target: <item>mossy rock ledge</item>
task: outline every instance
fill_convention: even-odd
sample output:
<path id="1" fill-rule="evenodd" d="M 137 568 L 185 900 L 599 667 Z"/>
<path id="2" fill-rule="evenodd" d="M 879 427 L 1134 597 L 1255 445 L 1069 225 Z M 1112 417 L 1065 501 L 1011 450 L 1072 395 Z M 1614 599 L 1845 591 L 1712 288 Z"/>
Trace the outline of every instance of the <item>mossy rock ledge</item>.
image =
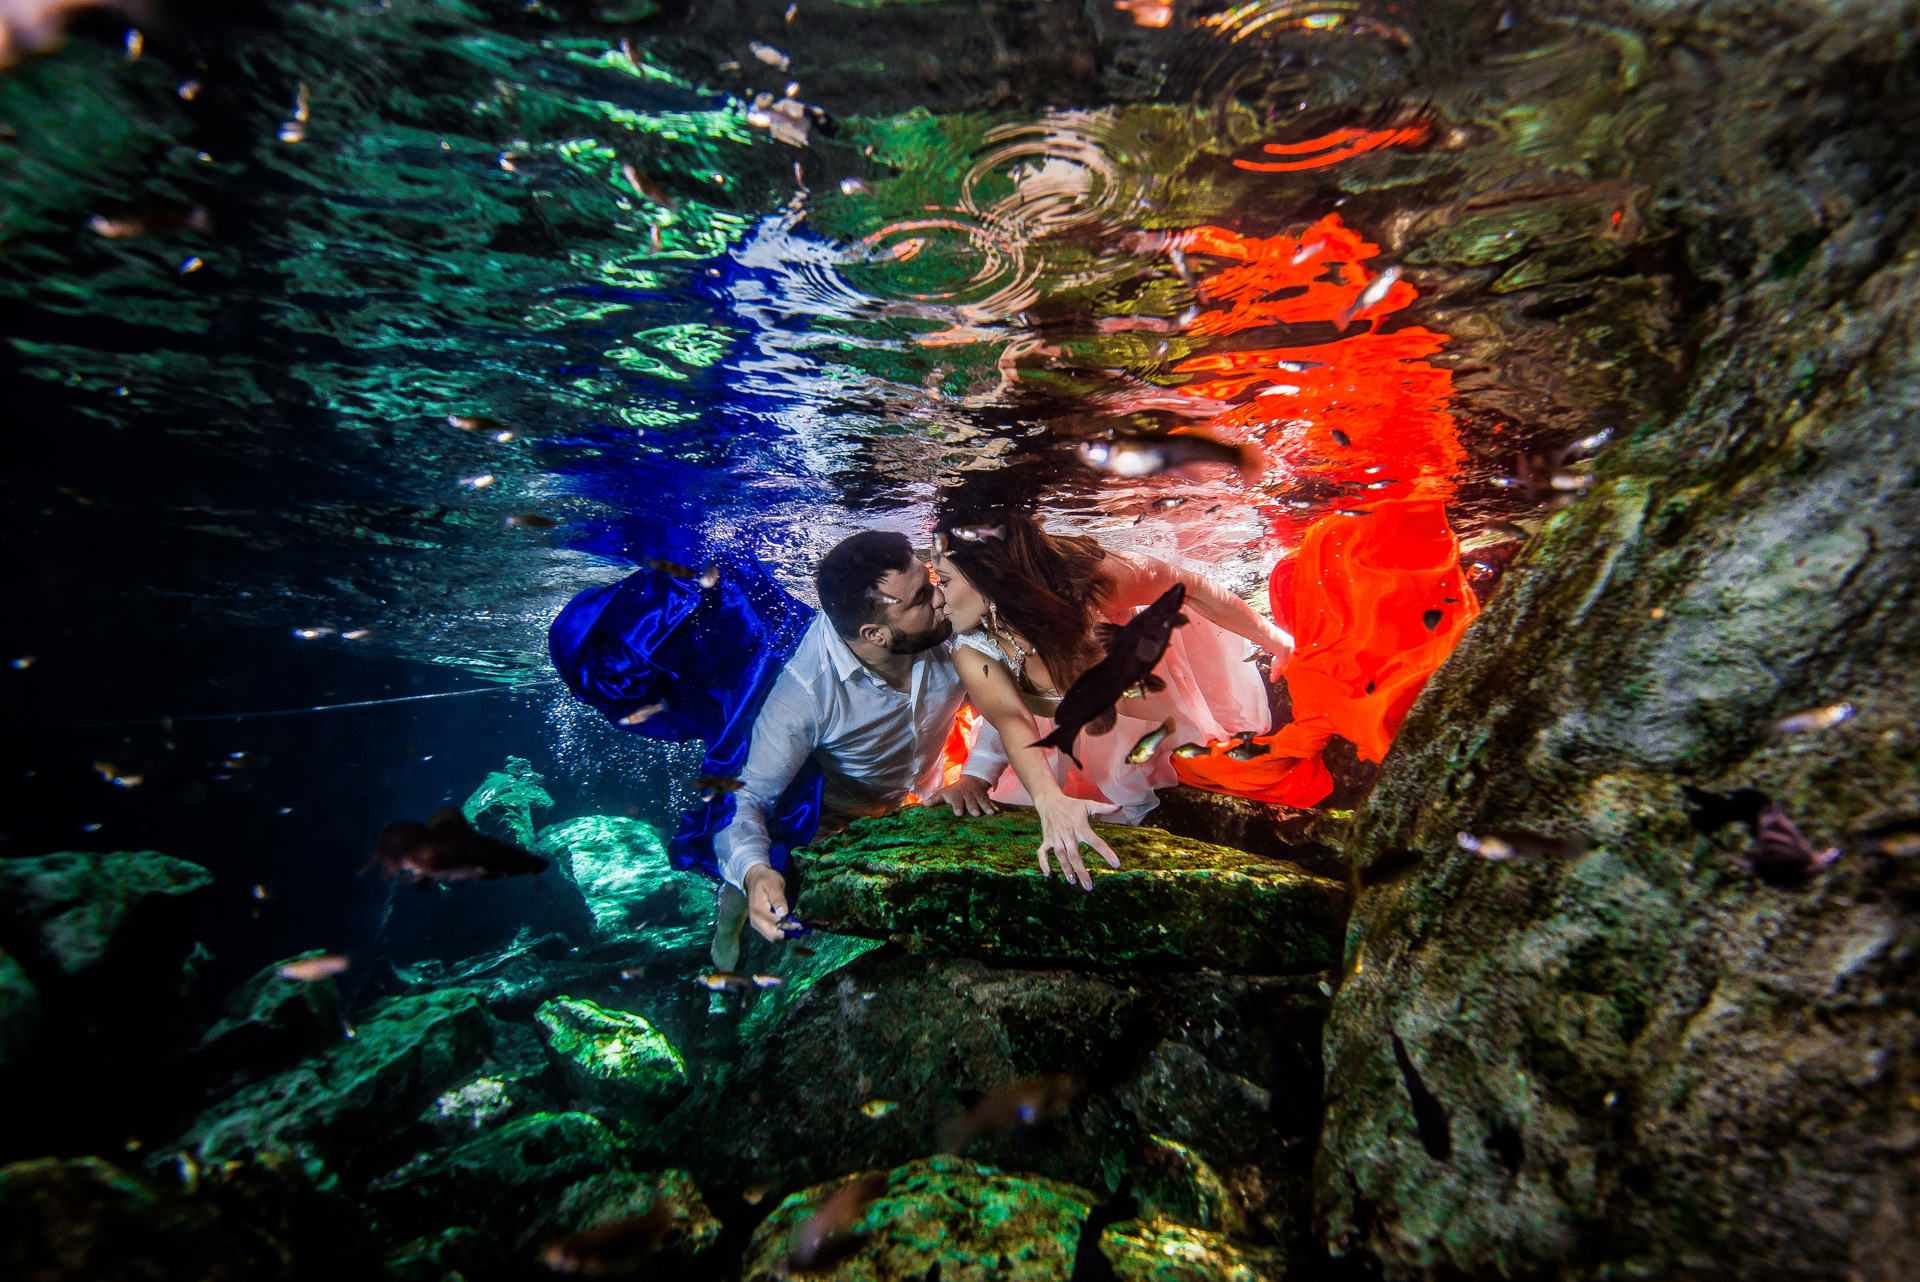
<path id="1" fill-rule="evenodd" d="M 797 916 L 823 930 L 897 941 L 915 951 L 1051 962 L 1210 969 L 1263 974 L 1307 973 L 1336 965 L 1345 888 L 1288 864 L 1146 828 L 1095 824 L 1122 862 L 1116 872 L 1089 851 L 1093 891 L 1040 877 L 1034 853 L 1041 837 L 1037 815 L 1020 810 L 986 818 L 955 818 L 949 811 L 914 808 L 887 817 L 854 821 L 845 831 L 793 856 L 801 884 L 795 905 Z"/>

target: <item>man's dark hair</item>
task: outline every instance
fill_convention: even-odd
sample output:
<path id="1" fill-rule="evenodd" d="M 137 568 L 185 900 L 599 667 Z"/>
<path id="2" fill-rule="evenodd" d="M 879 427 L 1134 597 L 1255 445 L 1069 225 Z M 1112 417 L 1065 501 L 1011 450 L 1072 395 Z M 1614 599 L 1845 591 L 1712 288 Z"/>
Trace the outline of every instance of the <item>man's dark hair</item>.
<path id="1" fill-rule="evenodd" d="M 887 604 L 877 589 L 880 580 L 892 571 L 909 571 L 917 565 L 909 539 L 904 534 L 878 531 L 863 531 L 839 542 L 823 557 L 816 568 L 815 585 L 823 610 L 841 637 L 854 637 L 864 624 L 882 622 Z"/>

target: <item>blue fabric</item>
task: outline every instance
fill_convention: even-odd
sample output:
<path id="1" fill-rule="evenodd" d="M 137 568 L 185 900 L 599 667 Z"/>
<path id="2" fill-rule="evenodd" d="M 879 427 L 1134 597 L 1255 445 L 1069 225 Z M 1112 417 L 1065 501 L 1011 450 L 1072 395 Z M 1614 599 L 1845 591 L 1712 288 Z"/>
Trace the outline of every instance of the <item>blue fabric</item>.
<path id="1" fill-rule="evenodd" d="M 702 591 L 696 580 L 644 569 L 613 585 L 582 591 L 564 608 L 549 629 L 549 651 L 556 669 L 573 694 L 615 722 L 644 706 L 664 701 L 666 708 L 639 725 L 619 728 L 651 738 L 676 742 L 699 739 L 708 746 L 701 774 L 736 778 L 746 763 L 754 720 L 783 665 L 803 637 L 814 610 L 789 595 L 750 556 L 724 568 L 718 588 Z M 772 867 L 784 873 L 790 851 L 812 839 L 821 815 L 822 770 L 811 757 L 766 814 Z M 734 797 L 723 794 L 685 814 L 668 850 L 673 866 L 719 876 L 712 837 L 734 819 Z"/>

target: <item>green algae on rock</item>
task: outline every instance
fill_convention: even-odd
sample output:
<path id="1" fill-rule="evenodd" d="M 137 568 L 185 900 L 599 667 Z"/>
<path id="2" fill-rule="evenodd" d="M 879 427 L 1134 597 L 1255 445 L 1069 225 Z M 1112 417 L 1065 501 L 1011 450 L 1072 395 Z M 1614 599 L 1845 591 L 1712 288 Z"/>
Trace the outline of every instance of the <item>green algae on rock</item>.
<path id="1" fill-rule="evenodd" d="M 359 1164 L 364 1152 L 392 1144 L 395 1132 L 414 1119 L 428 1102 L 484 1059 L 493 1041 L 492 1020 L 474 994 L 459 990 L 390 999 L 371 1008 L 356 1022 L 354 1036 L 287 1070 L 244 1089 L 202 1113 L 188 1128 L 178 1143 L 204 1162 L 233 1159 L 266 1148 L 290 1150 L 301 1158 L 318 1180 L 330 1166 Z"/>
<path id="2" fill-rule="evenodd" d="M 76 973 L 97 964 L 108 952 L 114 932 L 139 902 L 152 894 L 179 896 L 211 884 L 214 876 L 200 865 L 153 851 L 101 853 L 59 852 L 42 856 L 0 860 L 0 901 L 30 937 L 64 973 Z"/>
<path id="3" fill-rule="evenodd" d="M 0 1069 L 30 1053 L 38 1032 L 40 1017 L 40 998 L 37 990 L 19 963 L 9 954 L 0 949 Z"/>
<path id="4" fill-rule="evenodd" d="M 886 1189 L 851 1230 L 872 1235 L 852 1256 L 809 1275 L 830 1282 L 879 1282 L 923 1276 L 937 1261 L 943 1282 L 981 1282 L 989 1278 L 1025 1282 L 1068 1276 L 1083 1224 L 1096 1199 L 1080 1187 L 1037 1176 L 1012 1173 L 944 1154 L 914 1161 L 888 1172 Z M 756 1230 L 742 1265 L 742 1282 L 772 1282 L 784 1276 L 791 1232 L 848 1180 L 840 1179 L 789 1195 Z"/>
<path id="5" fill-rule="evenodd" d="M 462 805 L 462 812 L 469 823 L 477 825 L 485 818 L 494 819 L 509 831 L 514 842 L 523 847 L 530 847 L 535 839 L 534 809 L 550 809 L 554 803 L 551 796 L 542 786 L 544 779 L 525 758 L 508 755 L 503 770 L 491 772 Z"/>
<path id="6" fill-rule="evenodd" d="M 706 1204 L 692 1175 L 680 1169 L 653 1173 L 614 1171 L 584 1179 L 566 1188 L 547 1212 L 521 1232 L 518 1246 L 523 1251 L 537 1250 L 543 1244 L 651 1212 L 655 1206 L 664 1204 L 671 1208 L 672 1221 L 653 1258 L 652 1272 L 673 1275 L 702 1271 L 720 1240 L 723 1227 Z"/>
<path id="7" fill-rule="evenodd" d="M 559 997 L 544 1003 L 534 1015 L 556 1064 L 581 1096 L 605 1103 L 663 1112 L 689 1090 L 689 1074 L 681 1055 L 642 1015 L 606 1009 L 586 999 Z"/>
<path id="8" fill-rule="evenodd" d="M 1246 1245 L 1220 1233 L 1162 1218 L 1128 1220 L 1105 1227 L 1098 1244 L 1121 1282 L 1282 1282 L 1288 1276 L 1287 1255 L 1277 1248 Z"/>
<path id="9" fill-rule="evenodd" d="M 914 808 L 883 818 L 857 820 L 843 832 L 793 855 L 801 886 L 794 910 L 802 919 L 830 930 L 896 940 L 909 946 L 983 957 L 1218 969 L 1269 975 L 1323 970 L 1335 963 L 1346 888 L 1286 864 L 1171 835 L 1158 829 L 1095 824 L 1122 862 L 1117 871 L 1094 859 L 1092 893 L 1039 876 L 1034 853 L 1041 837 L 1037 816 L 1021 810 L 986 818 L 957 818 L 939 808 Z"/>
<path id="10" fill-rule="evenodd" d="M 530 849 L 556 859 L 579 888 L 593 913 L 595 942 L 640 942 L 665 951 L 694 950 L 711 938 L 712 891 L 701 876 L 673 869 L 658 834 L 645 822 L 617 816 L 591 815 L 542 829 Z"/>
<path id="11" fill-rule="evenodd" d="M 452 1214 L 479 1224 L 519 1224 L 537 1215 L 565 1188 L 620 1166 L 620 1145 L 614 1133 L 598 1119 L 581 1112 L 539 1113 L 519 1118 L 448 1149 L 417 1154 L 413 1160 L 369 1183 L 367 1198 L 398 1223 L 420 1231 Z"/>

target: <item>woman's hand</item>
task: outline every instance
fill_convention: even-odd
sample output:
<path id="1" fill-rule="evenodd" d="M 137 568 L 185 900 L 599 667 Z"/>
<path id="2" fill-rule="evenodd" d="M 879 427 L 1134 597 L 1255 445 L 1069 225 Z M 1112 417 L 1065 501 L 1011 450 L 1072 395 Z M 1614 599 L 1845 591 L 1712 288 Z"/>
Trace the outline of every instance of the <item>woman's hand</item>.
<path id="1" fill-rule="evenodd" d="M 1099 852 L 1111 867 L 1118 868 L 1121 862 L 1107 843 L 1094 833 L 1090 823 L 1092 815 L 1109 813 L 1118 808 L 1111 804 L 1058 795 L 1036 801 L 1044 837 L 1037 851 L 1039 866 L 1043 876 L 1051 876 L 1050 852 L 1058 857 L 1062 875 L 1088 891 L 1092 890 L 1092 880 L 1079 853 L 1079 846 L 1084 843 Z"/>

